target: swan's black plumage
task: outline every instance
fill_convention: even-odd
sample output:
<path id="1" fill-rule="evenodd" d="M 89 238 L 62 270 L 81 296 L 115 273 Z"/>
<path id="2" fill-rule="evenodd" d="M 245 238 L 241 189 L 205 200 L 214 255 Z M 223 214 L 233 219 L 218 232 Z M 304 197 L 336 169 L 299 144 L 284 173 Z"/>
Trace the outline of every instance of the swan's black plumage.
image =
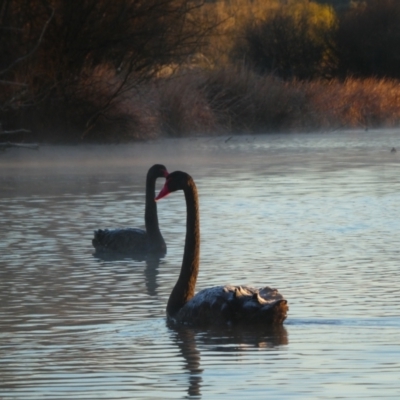
<path id="1" fill-rule="evenodd" d="M 146 230 L 135 228 L 113 229 L 100 229 L 94 232 L 94 236 L 92 243 L 97 253 L 141 254 L 150 253 L 154 254 L 165 255 L 166 251 L 166 245 L 159 228 L 157 210 L 157 206 L 154 199 L 155 189 L 155 183 L 157 178 L 166 177 L 168 173 L 165 165 L 155 164 L 148 171 L 146 181 L 145 227 L 146 225 Z"/>
<path id="2" fill-rule="evenodd" d="M 288 309 L 287 302 L 277 290 L 267 287 L 259 289 L 247 286 L 218 286 L 202 290 L 195 295 L 195 288 L 199 267 L 200 241 L 199 210 L 198 196 L 196 186 L 192 178 L 186 172 L 176 171 L 167 176 L 165 185 L 156 199 L 160 199 L 172 192 L 179 190 L 184 191 L 187 209 L 186 234 L 184 253 L 181 271 L 177 282 L 172 291 L 167 304 L 167 313 L 168 319 L 176 323 L 191 325 L 227 325 L 254 324 L 261 325 L 282 324 L 286 317 Z"/>

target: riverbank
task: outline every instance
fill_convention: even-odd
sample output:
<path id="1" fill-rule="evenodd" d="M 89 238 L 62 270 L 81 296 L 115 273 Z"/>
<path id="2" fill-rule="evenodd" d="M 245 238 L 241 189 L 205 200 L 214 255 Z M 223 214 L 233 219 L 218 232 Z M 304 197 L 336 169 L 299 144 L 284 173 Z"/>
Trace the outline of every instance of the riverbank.
<path id="1" fill-rule="evenodd" d="M 26 142 L 65 143 L 116 143 L 172 137 L 214 136 L 228 134 L 251 134 L 279 132 L 334 131 L 340 129 L 358 129 L 389 128 L 398 126 L 400 121 L 400 86 L 398 81 L 386 79 L 360 79 L 302 81 L 283 81 L 271 75 L 262 76 L 245 69 L 223 68 L 214 70 L 190 69 L 139 85 L 128 91 L 113 104 L 106 117 L 99 116 L 92 129 L 84 131 L 74 130 L 71 121 L 53 119 L 51 124 L 43 129 L 37 123 L 31 132 L 4 136 L 3 141 L 12 140 Z M 108 84 L 117 78 L 108 76 Z"/>

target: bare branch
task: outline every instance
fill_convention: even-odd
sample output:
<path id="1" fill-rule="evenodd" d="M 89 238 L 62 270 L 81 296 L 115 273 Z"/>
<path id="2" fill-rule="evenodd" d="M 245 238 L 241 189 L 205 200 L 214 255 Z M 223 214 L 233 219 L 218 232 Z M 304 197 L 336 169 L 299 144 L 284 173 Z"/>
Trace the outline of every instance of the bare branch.
<path id="1" fill-rule="evenodd" d="M 0 71 L 0 75 L 1 75 L 7 72 L 17 64 L 22 61 L 30 57 L 39 47 L 41 43 L 48 26 L 52 19 L 53 19 L 55 11 L 56 10 L 52 9 L 52 12 L 49 18 L 45 23 L 42 30 L 38 40 L 35 46 L 26 54 L 20 57 L 15 60 L 7 67 L 4 70 Z"/>

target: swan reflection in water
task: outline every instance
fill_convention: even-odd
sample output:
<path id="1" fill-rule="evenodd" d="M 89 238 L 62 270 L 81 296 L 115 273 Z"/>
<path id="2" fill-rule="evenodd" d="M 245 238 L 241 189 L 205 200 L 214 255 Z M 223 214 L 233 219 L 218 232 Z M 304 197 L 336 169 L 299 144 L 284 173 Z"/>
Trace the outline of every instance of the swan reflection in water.
<path id="1" fill-rule="evenodd" d="M 259 326 L 246 327 L 242 326 L 222 327 L 213 327 L 206 330 L 199 328 L 195 328 L 177 324 L 167 320 L 167 326 L 170 332 L 171 340 L 179 349 L 184 361 L 184 369 L 188 371 L 189 375 L 188 390 L 188 396 L 201 396 L 202 376 L 203 369 L 201 363 L 202 355 L 198 348 L 199 344 L 204 350 L 202 350 L 204 356 L 221 358 L 222 353 L 243 353 L 256 349 L 270 349 L 288 344 L 288 333 L 283 325 Z"/>
<path id="2" fill-rule="evenodd" d="M 158 296 L 157 290 L 159 286 L 157 282 L 157 277 L 159 273 L 159 267 L 162 257 L 155 254 L 148 254 L 140 256 L 136 255 L 129 257 L 126 255 L 115 253 L 100 253 L 94 252 L 93 256 L 97 261 L 102 262 L 116 262 L 120 261 L 137 262 L 146 262 L 146 267 L 144 271 L 145 281 L 147 294 L 150 296 Z"/>

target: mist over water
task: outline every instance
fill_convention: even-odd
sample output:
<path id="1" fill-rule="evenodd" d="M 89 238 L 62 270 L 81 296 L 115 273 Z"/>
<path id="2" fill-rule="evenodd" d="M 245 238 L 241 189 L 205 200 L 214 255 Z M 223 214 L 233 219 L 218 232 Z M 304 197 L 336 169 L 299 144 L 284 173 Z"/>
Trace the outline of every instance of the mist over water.
<path id="1" fill-rule="evenodd" d="M 43 146 L 37 151 L 15 148 L 0 154 L 0 399 L 21 399 L 244 398 L 266 399 L 400 398 L 400 321 L 398 279 L 400 260 L 399 240 L 400 224 L 400 134 L 394 130 L 178 139 L 109 146 Z M 289 314 L 284 326 L 265 330 L 216 330 L 174 329 L 165 322 L 165 306 L 181 266 L 185 229 L 185 205 L 182 193 L 176 193 L 157 203 L 160 226 L 169 251 L 162 260 L 102 259 L 94 256 L 91 244 L 94 228 L 144 227 L 145 174 L 153 163 L 164 163 L 170 172 L 183 169 L 194 177 L 199 191 L 201 218 L 201 264 L 197 289 L 229 283 L 276 287 L 289 300 Z M 157 191 L 163 186 L 163 179 L 157 180 Z"/>

